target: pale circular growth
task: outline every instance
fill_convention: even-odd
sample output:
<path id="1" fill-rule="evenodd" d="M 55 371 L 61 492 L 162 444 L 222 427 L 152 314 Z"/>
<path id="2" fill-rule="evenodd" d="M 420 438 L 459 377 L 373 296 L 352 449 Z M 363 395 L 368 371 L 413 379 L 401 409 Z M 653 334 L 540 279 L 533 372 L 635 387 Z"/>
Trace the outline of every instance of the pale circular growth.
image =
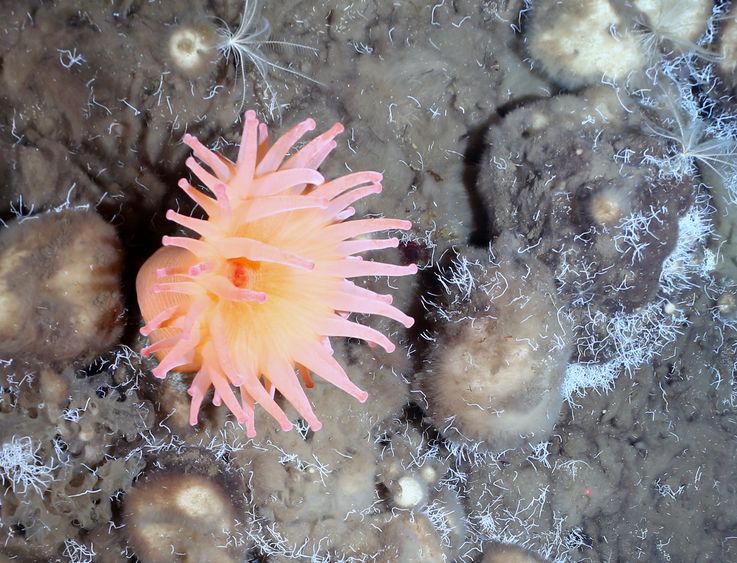
<path id="1" fill-rule="evenodd" d="M 386 522 L 382 527 L 381 537 L 385 548 L 378 558 L 379 562 L 450 561 L 457 561 L 466 535 L 465 512 L 456 492 L 446 490 L 436 495 L 432 502 L 420 510 L 416 509 L 409 511 L 393 511 L 385 516 Z"/>
<path id="2" fill-rule="evenodd" d="M 484 545 L 482 549 L 484 553 L 481 563 L 544 563 L 546 560 L 534 553 L 514 544 L 506 544 L 491 542 Z"/>
<path id="3" fill-rule="evenodd" d="M 411 508 L 424 503 L 427 498 L 427 483 L 423 480 L 412 474 L 408 474 L 401 477 L 397 480 L 397 485 L 396 490 L 393 496 L 394 504 L 400 508 Z"/>
<path id="4" fill-rule="evenodd" d="M 495 449 L 504 449 L 521 445 L 527 437 L 532 441 L 545 439 L 552 429 L 562 404 L 559 388 L 561 373 L 567 359 L 554 356 L 549 358 L 533 349 L 534 344 L 526 339 L 537 336 L 523 328 L 515 330 L 513 323 L 486 318 L 467 323 L 457 335 L 457 340 L 437 366 L 438 373 L 432 385 L 435 396 L 433 403 L 434 416 L 443 431 L 455 439 L 481 442 Z M 535 322 L 540 323 L 551 310 L 540 309 L 535 314 Z M 521 320 L 521 315 L 514 315 L 515 322 Z"/>
<path id="5" fill-rule="evenodd" d="M 180 556 L 175 560 L 188 562 L 209 561 L 229 562 L 241 560 L 233 553 L 224 547 L 236 526 L 236 510 L 226 491 L 213 479 L 201 474 L 187 474 L 177 471 L 162 472 L 135 485 L 126 496 L 124 511 L 127 535 L 138 559 L 149 563 L 168 562 L 173 560 L 173 552 Z"/>
<path id="6" fill-rule="evenodd" d="M 211 496 L 213 493 L 213 486 L 209 483 L 191 483 L 188 487 L 182 488 L 175 492 L 173 496 L 174 506 L 179 510 L 193 518 L 197 518 L 206 519 L 212 516 L 213 507 L 218 508 L 221 503 L 219 499 L 215 499 L 215 503 L 211 502 Z"/>
<path id="7" fill-rule="evenodd" d="M 204 24 L 192 24 L 179 27 L 171 33 L 168 43 L 168 53 L 175 66 L 185 73 L 192 73 L 202 70 L 205 65 L 217 59 L 216 40 L 216 34 L 215 29 Z"/>
<path id="8" fill-rule="evenodd" d="M 713 5 L 712 0 L 634 0 L 633 5 L 641 13 L 635 17 L 636 26 L 641 28 L 641 45 L 648 55 L 655 55 L 658 48 L 664 43 L 662 51 L 666 52 L 675 49 L 680 52 L 689 52 L 693 51 L 700 55 L 714 55 L 697 45 L 697 41 L 706 29 L 707 20 L 711 16 Z"/>
<path id="9" fill-rule="evenodd" d="M 442 561 L 447 560 L 447 555 L 437 531 L 427 517 L 421 514 L 401 513 L 382 528 L 382 538 L 386 547 L 377 560 L 382 563 L 386 563 L 398 561 Z"/>
<path id="10" fill-rule="evenodd" d="M 45 361 L 63 361 L 95 357 L 113 345 L 122 331 L 121 316 L 123 309 L 120 287 L 121 258 L 119 242 L 114 228 L 94 212 L 72 209 L 19 219 L 9 223 L 7 229 L 0 229 L 0 356 Z"/>
<path id="11" fill-rule="evenodd" d="M 570 88 L 575 88 L 583 85 L 599 83 L 603 77 L 617 81 L 624 80 L 631 72 L 641 70 L 646 66 L 647 60 L 636 37 L 627 30 L 627 20 L 615 11 L 608 0 L 568 0 L 562 3 L 548 0 L 535 3 L 531 22 L 527 34 L 527 41 L 529 52 L 553 79 Z"/>
<path id="12" fill-rule="evenodd" d="M 388 500 L 392 507 L 404 509 L 420 509 L 433 502 L 438 495 L 436 485 L 447 470 L 447 466 L 437 453 L 433 453 L 429 445 L 428 435 L 414 427 L 398 425 L 391 430 L 385 430 L 385 437 L 390 438 L 389 443 L 383 448 L 377 481 L 386 488 Z"/>
<path id="13" fill-rule="evenodd" d="M 588 213 L 594 224 L 612 228 L 618 225 L 623 218 L 631 213 L 633 206 L 633 202 L 631 186 L 627 185 L 622 186 L 615 183 L 612 183 L 600 188 L 594 188 L 588 200 L 586 205 Z"/>
<path id="14" fill-rule="evenodd" d="M 439 472 L 437 467 L 433 465 L 427 464 L 420 468 L 419 474 L 422 478 L 422 479 L 428 483 L 433 484 L 437 482 L 441 476 Z"/>
<path id="15" fill-rule="evenodd" d="M 718 64 L 719 69 L 726 82 L 733 87 L 737 84 L 737 4 L 733 4 L 729 12 L 729 16 L 723 23 L 723 27 L 720 34 L 719 40 L 721 57 Z"/>
<path id="16" fill-rule="evenodd" d="M 733 315 L 737 309 L 737 299 L 733 293 L 724 293 L 718 298 L 717 303 L 717 309 L 720 314 L 725 315 Z"/>
<path id="17" fill-rule="evenodd" d="M 453 272 L 443 280 L 447 291 L 445 302 L 441 304 L 437 319 L 440 325 L 428 366 L 418 382 L 426 397 L 427 410 L 436 425 L 447 438 L 455 444 L 477 446 L 487 450 L 499 450 L 517 447 L 527 442 L 538 442 L 548 437 L 558 417 L 562 405 L 561 382 L 571 351 L 572 332 L 558 312 L 559 307 L 551 274 L 542 263 L 530 257 L 517 259 L 514 239 L 505 236 L 494 246 L 498 263 L 490 263 L 487 250 L 471 250 L 455 263 Z"/>

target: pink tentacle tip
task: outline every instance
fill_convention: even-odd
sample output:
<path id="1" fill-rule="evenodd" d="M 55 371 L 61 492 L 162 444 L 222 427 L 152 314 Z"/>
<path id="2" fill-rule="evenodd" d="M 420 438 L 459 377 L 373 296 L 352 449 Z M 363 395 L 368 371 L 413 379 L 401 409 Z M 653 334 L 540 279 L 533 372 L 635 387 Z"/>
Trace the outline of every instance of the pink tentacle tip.
<path id="1" fill-rule="evenodd" d="M 158 379 L 165 379 L 168 372 L 167 368 L 162 368 L 162 364 L 159 364 L 159 365 L 152 369 L 151 372 L 154 377 Z"/>
<path id="2" fill-rule="evenodd" d="M 259 303 L 265 303 L 268 298 L 267 294 L 264 292 L 250 290 L 244 289 L 238 289 L 238 295 L 240 295 L 244 301 L 249 301 Z"/>
<path id="3" fill-rule="evenodd" d="M 237 387 L 239 387 L 245 384 L 246 382 L 246 377 L 243 375 L 236 373 L 230 373 L 229 377 L 231 384 Z"/>
<path id="4" fill-rule="evenodd" d="M 162 288 L 162 284 L 156 283 L 151 285 L 151 289 L 154 294 L 158 294 L 166 292 L 166 288 Z"/>
<path id="5" fill-rule="evenodd" d="M 268 139 L 268 128 L 266 124 L 264 123 L 259 123 L 258 132 L 258 138 L 259 144 L 260 144 Z"/>
<path id="6" fill-rule="evenodd" d="M 203 263 L 198 263 L 190 267 L 188 271 L 188 275 L 195 277 L 199 276 L 203 274 L 213 272 L 216 266 L 211 262 L 201 262 Z"/>
<path id="7" fill-rule="evenodd" d="M 198 417 L 201 406 L 204 399 L 204 395 L 201 391 L 193 389 L 191 386 L 187 391 L 191 398 L 189 418 L 189 422 L 191 426 L 196 426 L 198 423 Z"/>
<path id="8" fill-rule="evenodd" d="M 180 269 L 173 267 L 165 267 L 163 268 L 157 268 L 155 271 L 155 276 L 158 281 L 164 278 L 176 275 L 182 273 Z"/>
<path id="9" fill-rule="evenodd" d="M 357 400 L 361 403 L 363 403 L 367 400 L 369 395 L 368 392 L 362 390 L 358 390 L 354 395 Z"/>
<path id="10" fill-rule="evenodd" d="M 178 214 L 172 209 L 170 209 L 166 211 L 165 216 L 167 220 L 173 221 L 175 220 Z"/>
<path id="11" fill-rule="evenodd" d="M 344 221 L 344 220 L 349 218 L 354 215 L 356 210 L 352 207 L 349 207 L 337 214 L 336 215 L 334 219 L 338 222 Z"/>
<path id="12" fill-rule="evenodd" d="M 188 134 L 183 140 L 184 144 L 190 147 L 195 152 L 203 148 L 207 149 L 199 140 L 196 136 L 190 135 Z"/>

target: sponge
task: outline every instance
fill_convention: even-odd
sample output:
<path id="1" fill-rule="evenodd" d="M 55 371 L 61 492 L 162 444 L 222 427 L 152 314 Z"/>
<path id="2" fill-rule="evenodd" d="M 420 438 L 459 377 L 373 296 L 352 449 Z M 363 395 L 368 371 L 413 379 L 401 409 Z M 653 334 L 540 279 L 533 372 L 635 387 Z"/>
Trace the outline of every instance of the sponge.
<path id="1" fill-rule="evenodd" d="M 529 441 L 541 441 L 548 437 L 558 417 L 562 404 L 561 381 L 571 353 L 572 330 L 560 314 L 551 272 L 541 261 L 518 253 L 517 239 L 506 233 L 497 240 L 491 257 L 486 249 L 472 249 L 458 259 L 441 280 L 446 292 L 433 315 L 436 325 L 436 336 L 428 364 L 417 384 L 426 397 L 426 411 L 448 439 L 457 445 L 496 451 L 517 447 Z"/>
<path id="2" fill-rule="evenodd" d="M 120 246 L 115 229 L 94 212 L 80 209 L 67 209 L 17 219 L 0 231 L 0 357 L 51 362 L 93 358 L 114 345 L 123 330 L 122 314 L 123 310 L 120 276 L 122 267 Z"/>

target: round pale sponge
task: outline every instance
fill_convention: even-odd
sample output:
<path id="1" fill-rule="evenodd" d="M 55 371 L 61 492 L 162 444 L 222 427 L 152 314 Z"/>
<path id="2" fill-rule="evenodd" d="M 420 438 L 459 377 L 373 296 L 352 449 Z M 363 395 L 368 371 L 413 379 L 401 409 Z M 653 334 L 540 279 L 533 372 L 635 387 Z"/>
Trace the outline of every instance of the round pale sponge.
<path id="1" fill-rule="evenodd" d="M 499 319 L 483 318 L 465 324 L 436 366 L 438 370 L 433 385 L 433 416 L 446 434 L 468 440 L 482 442 L 496 450 L 519 446 L 527 440 L 538 441 L 547 438 L 558 416 L 562 403 L 560 388 L 561 375 L 567 362 L 567 356 L 535 350 L 534 335 L 522 325 L 516 331 L 514 326 Z M 534 321 L 539 323 L 547 316 L 541 313 Z"/>
<path id="2" fill-rule="evenodd" d="M 733 3 L 729 13 L 729 17 L 724 21 L 719 40 L 719 48 L 721 57 L 718 63 L 720 73 L 726 82 L 733 88 L 737 85 L 737 4 Z"/>
<path id="3" fill-rule="evenodd" d="M 526 34 L 528 49 L 532 56 L 554 80 L 569 88 L 599 83 L 603 77 L 616 81 L 623 81 L 631 72 L 641 70 L 646 66 L 647 58 L 640 45 L 636 36 L 627 29 L 628 21 L 615 11 L 608 0 L 568 0 L 561 2 L 544 0 L 535 3 L 531 22 Z"/>
<path id="4" fill-rule="evenodd" d="M 238 560 L 225 546 L 236 525 L 236 514 L 234 506 L 225 490 L 214 480 L 205 475 L 181 473 L 177 471 L 159 473 L 134 486 L 127 495 L 124 507 L 127 534 L 136 554 L 140 560 L 152 563 L 172 561 L 173 553 L 184 557 L 183 561 L 221 561 L 225 563 Z"/>
<path id="5" fill-rule="evenodd" d="M 106 350 L 116 342 L 122 330 L 121 259 L 120 244 L 114 228 L 93 211 L 72 209 L 16 219 L 0 232 L 0 357 L 42 361 L 66 361 L 76 359 L 90 359 Z"/>
<path id="6" fill-rule="evenodd" d="M 560 314 L 552 276 L 545 265 L 529 256 L 520 258 L 510 237 L 503 237 L 495 246 L 496 263 L 490 261 L 487 250 L 469 250 L 457 264 L 455 273 L 445 279 L 448 294 L 437 315 L 439 326 L 428 366 L 419 379 L 420 390 L 425 394 L 427 412 L 440 430 L 451 442 L 497 451 L 547 439 L 557 419 L 562 406 L 561 383 L 571 352 L 572 331 Z M 454 287 L 449 280 L 471 279 L 473 283 Z"/>
<path id="7" fill-rule="evenodd" d="M 514 544 L 504 544 L 491 542 L 484 545 L 482 549 L 484 555 L 480 563 L 545 563 L 545 560 L 536 554 Z"/>
<path id="8" fill-rule="evenodd" d="M 713 7 L 713 0 L 636 0 L 632 3 L 642 14 L 638 19 L 644 23 L 657 38 L 674 42 L 676 47 L 690 44 L 695 47 L 698 39 L 704 32 Z"/>
<path id="9" fill-rule="evenodd" d="M 216 40 L 216 31 L 210 26 L 203 23 L 178 26 L 170 35 L 168 43 L 168 54 L 175 67 L 186 74 L 194 75 L 203 70 L 205 66 L 215 60 L 217 51 L 215 46 Z"/>

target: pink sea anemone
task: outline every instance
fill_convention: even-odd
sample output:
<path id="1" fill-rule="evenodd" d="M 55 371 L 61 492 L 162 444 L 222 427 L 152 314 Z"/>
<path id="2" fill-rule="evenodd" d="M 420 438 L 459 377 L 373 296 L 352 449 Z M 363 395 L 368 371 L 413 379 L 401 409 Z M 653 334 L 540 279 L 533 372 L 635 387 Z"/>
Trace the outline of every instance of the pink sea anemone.
<path id="1" fill-rule="evenodd" d="M 142 355 L 156 354 L 160 364 L 151 371 L 155 377 L 164 378 L 169 371 L 196 372 L 188 391 L 191 397 L 190 424 L 197 424 L 199 411 L 209 389 L 214 386 L 213 404 L 225 403 L 250 436 L 255 436 L 254 409 L 258 403 L 288 431 L 293 425 L 274 399 L 277 390 L 315 431 L 321 426 L 299 381 L 298 373 L 306 387 L 312 387 L 311 372 L 364 402 L 368 394 L 353 384 L 333 355 L 329 337 L 354 337 L 393 351 L 395 345 L 381 332 L 347 319 L 350 313 L 379 314 L 411 327 L 413 319 L 391 305 L 392 298 L 361 287 L 349 279 L 363 276 L 415 274 L 416 265 L 401 266 L 361 259 L 357 254 L 370 250 L 398 247 L 398 238 L 366 239 L 367 234 L 388 230 L 407 230 L 412 223 L 401 219 L 373 218 L 345 221 L 354 214 L 353 202 L 381 191 L 381 173 L 368 171 L 356 172 L 328 181 L 316 170 L 336 145 L 334 138 L 344 130 L 339 122 L 288 157 L 287 153 L 316 123 L 309 118 L 269 145 L 267 127 L 250 110 L 246 114 L 241 143 L 236 163 L 210 150 L 190 134 L 183 138 L 200 162 L 191 157 L 185 163 L 213 195 L 206 195 L 182 178 L 178 186 L 208 215 L 207 221 L 168 210 L 167 218 L 201 235 L 197 238 L 163 236 L 162 247 L 142 266 L 136 281 L 139 304 L 146 324 L 140 332 L 151 340 Z"/>

